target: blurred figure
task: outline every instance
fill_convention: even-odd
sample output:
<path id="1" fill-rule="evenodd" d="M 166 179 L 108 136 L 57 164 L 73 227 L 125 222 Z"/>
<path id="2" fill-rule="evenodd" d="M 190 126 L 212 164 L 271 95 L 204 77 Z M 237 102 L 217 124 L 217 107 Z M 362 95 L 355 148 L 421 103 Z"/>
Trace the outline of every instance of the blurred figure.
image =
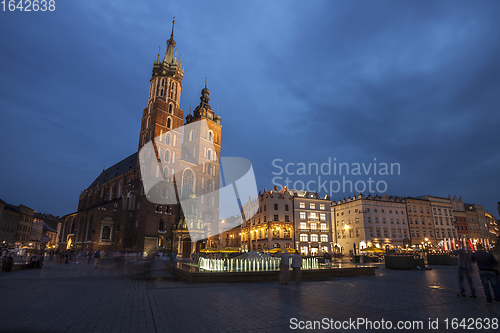
<path id="1" fill-rule="evenodd" d="M 94 254 L 94 263 L 96 270 L 98 267 L 98 266 L 100 258 L 100 252 L 98 249 Z"/>
<path id="2" fill-rule="evenodd" d="M 298 251 L 296 251 L 292 258 L 292 266 L 294 274 L 294 276 L 296 280 L 296 284 L 300 284 L 301 274 L 302 261 L 302 257 Z"/>
<path id="3" fill-rule="evenodd" d="M 289 276 L 290 275 L 289 270 L 289 259 L 288 252 L 286 249 L 281 258 L 280 265 L 280 283 L 283 284 L 288 284 Z"/>
<path id="4" fill-rule="evenodd" d="M 472 277 L 472 273 L 473 269 L 472 264 L 472 254 L 469 247 L 466 249 L 461 249 L 454 251 L 458 256 L 458 271 L 459 287 L 460 291 L 457 295 L 462 297 L 466 297 L 465 290 L 464 282 L 464 278 L 466 277 L 471 291 L 470 297 L 477 298 L 475 289 L 473 284 Z"/>
<path id="5" fill-rule="evenodd" d="M 326 265 L 330 265 L 331 261 L 331 257 L 329 253 L 327 252 L 325 252 L 323 256 L 324 256 L 325 262 Z"/>
<path id="6" fill-rule="evenodd" d="M 496 259 L 492 253 L 487 252 L 483 250 L 482 244 L 478 244 L 477 247 L 478 250 L 472 254 L 472 261 L 476 262 L 479 270 L 479 275 L 481 280 L 488 303 L 492 303 L 492 296 L 489 287 L 489 283 L 492 286 L 496 301 L 500 302 L 500 290 L 498 282 L 498 277 L 495 268 L 498 263 Z"/>

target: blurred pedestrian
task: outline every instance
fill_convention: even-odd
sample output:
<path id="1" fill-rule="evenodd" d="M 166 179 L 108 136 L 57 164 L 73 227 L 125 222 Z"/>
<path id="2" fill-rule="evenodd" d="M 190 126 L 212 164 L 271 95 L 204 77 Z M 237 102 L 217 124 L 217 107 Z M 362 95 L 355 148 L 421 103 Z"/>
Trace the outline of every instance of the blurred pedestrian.
<path id="1" fill-rule="evenodd" d="M 459 287 L 460 291 L 457 295 L 462 297 L 466 297 L 465 290 L 464 282 L 464 278 L 468 278 L 467 279 L 471 292 L 470 297 L 477 298 L 475 289 L 473 284 L 472 277 L 472 273 L 473 269 L 472 264 L 472 254 L 469 248 L 465 249 L 461 249 L 454 251 L 458 256 L 458 271 Z"/>
<path id="2" fill-rule="evenodd" d="M 177 257 L 177 253 L 178 252 L 174 251 L 171 253 L 171 257 L 172 273 L 172 279 L 175 280 L 176 280 L 176 274 L 175 274 L 177 266 L 177 261 L 178 263 Z"/>
<path id="3" fill-rule="evenodd" d="M 280 265 L 280 283 L 283 284 L 288 284 L 289 276 L 289 258 L 287 250 L 286 249 L 281 258 Z"/>
<path id="4" fill-rule="evenodd" d="M 329 253 L 327 252 L 325 252 L 323 256 L 324 256 L 325 262 L 326 265 L 330 265 L 331 261 L 331 257 Z"/>
<path id="5" fill-rule="evenodd" d="M 95 250 L 94 257 L 94 265 L 97 270 L 98 266 L 100 258 L 100 252 L 98 249 L 96 252 Z"/>
<path id="6" fill-rule="evenodd" d="M 296 284 L 300 284 L 301 274 L 302 261 L 302 257 L 298 251 L 296 251 L 292 258 L 292 266 L 294 274 L 294 276 L 296 280 Z"/>
<path id="7" fill-rule="evenodd" d="M 492 297 L 489 286 L 491 284 L 495 297 L 496 301 L 500 302 L 500 286 L 498 283 L 498 277 L 497 272 L 499 272 L 494 270 L 498 263 L 496 259 L 492 253 L 487 252 L 483 250 L 483 246 L 479 243 L 477 246 L 477 251 L 472 254 L 472 261 L 477 263 L 478 268 L 480 277 L 488 303 L 492 303 Z"/>

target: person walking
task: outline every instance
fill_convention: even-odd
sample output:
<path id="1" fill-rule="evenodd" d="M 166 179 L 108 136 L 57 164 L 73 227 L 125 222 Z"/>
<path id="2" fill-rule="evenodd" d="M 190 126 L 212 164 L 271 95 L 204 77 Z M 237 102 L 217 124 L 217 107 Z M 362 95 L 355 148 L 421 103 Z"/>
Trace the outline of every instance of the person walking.
<path id="1" fill-rule="evenodd" d="M 325 264 L 326 265 L 330 265 L 331 261 L 331 257 L 329 253 L 327 252 L 325 252 L 323 256 L 324 256 Z"/>
<path id="2" fill-rule="evenodd" d="M 99 264 L 101 269 L 103 269 L 105 266 L 105 260 L 107 256 L 107 254 L 104 250 L 102 251 L 101 251 L 100 255 Z"/>
<path id="3" fill-rule="evenodd" d="M 484 290 L 488 303 L 492 303 L 492 297 L 489 286 L 491 284 L 495 297 L 496 301 L 500 303 L 500 286 L 498 283 L 498 276 L 495 269 L 498 263 L 496 259 L 492 253 L 484 251 L 482 244 L 479 243 L 477 246 L 477 251 L 472 254 L 472 261 L 477 263 L 477 266 L 479 270 L 479 274 Z"/>
<path id="4" fill-rule="evenodd" d="M 464 278 L 468 278 L 467 279 L 471 292 L 470 297 L 477 298 L 475 288 L 473 284 L 472 277 L 472 273 L 473 269 L 472 264 L 472 257 L 471 259 L 472 254 L 469 247 L 466 249 L 461 249 L 454 251 L 458 256 L 458 273 L 459 287 L 460 291 L 457 295 L 462 297 L 466 297 L 465 293 Z"/>
<path id="5" fill-rule="evenodd" d="M 100 258 L 100 250 L 97 250 L 94 254 L 94 263 L 96 270 L 98 267 L 98 266 Z"/>
<path id="6" fill-rule="evenodd" d="M 172 274 L 172 280 L 176 280 L 176 275 L 177 261 L 178 263 L 177 257 L 177 253 L 178 252 L 175 251 L 171 252 L 171 256 Z"/>
<path id="7" fill-rule="evenodd" d="M 286 249 L 281 258 L 280 265 L 280 283 L 283 284 L 288 284 L 289 276 L 289 258 L 287 250 Z"/>
<path id="8" fill-rule="evenodd" d="M 301 274 L 302 261 L 302 257 L 298 251 L 297 250 L 292 258 L 292 266 L 294 274 L 294 276 L 296 280 L 296 284 L 300 284 Z"/>

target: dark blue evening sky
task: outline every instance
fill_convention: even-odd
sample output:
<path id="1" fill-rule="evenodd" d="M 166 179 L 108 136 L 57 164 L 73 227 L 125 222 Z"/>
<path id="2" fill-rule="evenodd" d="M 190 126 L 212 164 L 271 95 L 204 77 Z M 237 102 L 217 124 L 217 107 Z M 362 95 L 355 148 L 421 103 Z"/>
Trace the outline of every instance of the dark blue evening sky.
<path id="1" fill-rule="evenodd" d="M 382 180 L 387 183 L 387 194 L 413 196 L 428 194 L 439 196 L 461 195 L 466 202 L 480 204 L 496 216 L 500 175 L 500 111 L 500 1 L 192 1 L 56 0 L 55 12 L 1 12 L 0 95 L 0 137 L 2 144 L 0 171 L 0 198 L 9 203 L 26 205 L 38 211 L 61 215 L 76 211 L 79 192 L 89 186 L 101 171 L 137 150 L 142 109 L 146 107 L 152 66 L 160 45 L 163 57 L 173 15 L 177 16 L 174 37 L 185 68 L 181 105 L 185 115 L 199 103 L 200 92 L 207 76 L 212 108 L 218 108 L 222 121 L 222 156 L 241 156 L 252 161 L 260 190 L 273 187 L 274 158 L 282 166 L 288 163 L 324 163 L 330 158 L 338 163 L 399 163 L 401 175 L 346 176 L 350 181 Z M 292 182 L 317 180 L 318 176 L 291 175 Z M 342 181 L 342 175 L 320 175 L 324 181 Z M 331 197 L 336 200 L 353 193 L 341 191 Z"/>

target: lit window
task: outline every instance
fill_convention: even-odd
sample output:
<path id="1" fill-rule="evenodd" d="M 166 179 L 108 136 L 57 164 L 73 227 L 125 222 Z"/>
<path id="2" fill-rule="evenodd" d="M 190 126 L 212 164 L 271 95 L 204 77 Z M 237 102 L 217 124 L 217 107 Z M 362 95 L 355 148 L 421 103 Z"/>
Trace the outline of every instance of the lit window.
<path id="1" fill-rule="evenodd" d="M 310 236 L 311 242 L 317 242 L 318 240 L 318 235 L 316 234 L 311 234 Z"/>
<path id="2" fill-rule="evenodd" d="M 300 229 L 307 229 L 307 223 L 303 222 L 301 222 L 300 225 Z"/>
<path id="3" fill-rule="evenodd" d="M 305 208 L 305 203 L 304 202 L 300 202 L 299 205 L 300 208 Z"/>
<path id="4" fill-rule="evenodd" d="M 300 219 L 306 219 L 306 213 L 304 212 L 300 212 Z"/>
<path id="5" fill-rule="evenodd" d="M 325 205 L 324 204 L 320 204 L 320 210 L 325 210 Z"/>
<path id="6" fill-rule="evenodd" d="M 306 242 L 308 241 L 308 237 L 307 234 L 300 234 L 300 241 L 302 242 Z"/>
<path id="7" fill-rule="evenodd" d="M 321 237 L 320 238 L 321 242 L 328 242 L 328 236 L 324 234 L 323 234 L 319 236 Z"/>
<path id="8" fill-rule="evenodd" d="M 315 204 L 314 203 L 310 203 L 310 209 L 315 209 Z"/>

